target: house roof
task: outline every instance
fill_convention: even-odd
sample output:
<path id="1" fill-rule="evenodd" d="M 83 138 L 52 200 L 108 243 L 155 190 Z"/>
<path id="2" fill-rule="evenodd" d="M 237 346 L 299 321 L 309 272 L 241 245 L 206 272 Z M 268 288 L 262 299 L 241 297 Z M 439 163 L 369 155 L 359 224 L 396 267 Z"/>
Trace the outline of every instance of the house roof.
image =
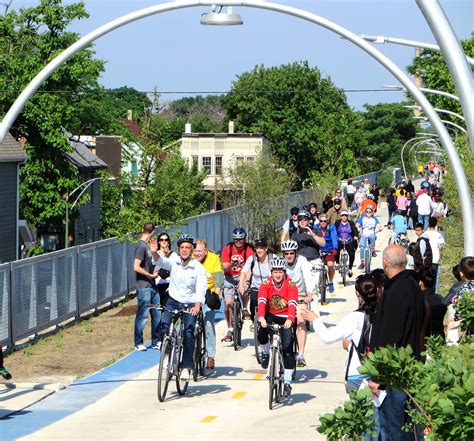
<path id="1" fill-rule="evenodd" d="M 68 138 L 69 142 L 73 149 L 73 151 L 64 153 L 67 158 L 71 161 L 71 163 L 80 169 L 90 169 L 90 170 L 107 168 L 107 164 L 90 150 L 90 148 L 84 143 L 77 140 L 77 137 L 71 136 L 73 135 L 63 129 L 63 132 L 66 138 Z"/>
<path id="2" fill-rule="evenodd" d="M 10 133 L 7 133 L 2 143 L 0 143 L 0 162 L 24 162 L 27 158 L 25 151 L 21 146 L 13 137 Z"/>

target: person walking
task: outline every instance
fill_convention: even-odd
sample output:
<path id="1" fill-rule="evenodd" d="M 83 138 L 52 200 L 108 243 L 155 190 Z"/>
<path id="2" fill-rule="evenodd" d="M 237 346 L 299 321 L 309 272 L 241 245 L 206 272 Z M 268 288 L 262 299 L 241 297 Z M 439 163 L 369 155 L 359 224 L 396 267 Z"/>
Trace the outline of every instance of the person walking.
<path id="1" fill-rule="evenodd" d="M 429 225 L 429 220 L 431 213 L 431 209 L 432 203 L 431 198 L 428 193 L 426 189 L 424 188 L 422 193 L 417 196 L 416 203 L 418 207 L 418 223 L 423 224 L 423 228 L 424 230 L 428 229 Z"/>
<path id="2" fill-rule="evenodd" d="M 383 251 L 383 268 L 388 278 L 381 297 L 378 302 L 370 342 L 370 347 L 374 352 L 377 348 L 390 346 L 401 347 L 411 346 L 414 358 L 421 360 L 423 330 L 425 315 L 425 302 L 414 272 L 406 269 L 407 260 L 404 247 L 397 245 L 390 245 Z M 403 391 L 392 389 L 387 389 L 386 397 L 379 409 L 380 425 L 382 439 L 393 440 L 405 440 L 407 434 L 402 429 L 407 422 L 405 408 L 407 396 Z M 369 387 L 377 397 L 380 393 L 379 385 L 369 380 Z"/>
<path id="3" fill-rule="evenodd" d="M 154 308 L 148 309 L 146 305 L 151 304 L 156 305 L 160 304 L 160 297 L 158 292 L 155 287 L 155 279 L 159 277 L 158 272 L 155 272 L 155 267 L 152 262 L 152 256 L 149 245 L 155 230 L 155 225 L 150 222 L 143 224 L 141 237 L 135 249 L 133 268 L 136 276 L 137 296 L 138 307 L 135 320 L 134 331 L 134 338 L 135 350 L 140 351 L 146 351 L 147 349 L 143 340 L 143 332 L 150 313 L 151 315 L 151 324 L 152 348 L 157 350 L 158 334 L 158 328 L 160 320 L 160 312 Z"/>
<path id="4" fill-rule="evenodd" d="M 396 194 L 396 190 L 393 188 L 391 188 L 389 194 L 387 198 L 388 213 L 388 221 L 387 226 L 391 226 L 392 220 L 393 215 L 397 209 Z"/>

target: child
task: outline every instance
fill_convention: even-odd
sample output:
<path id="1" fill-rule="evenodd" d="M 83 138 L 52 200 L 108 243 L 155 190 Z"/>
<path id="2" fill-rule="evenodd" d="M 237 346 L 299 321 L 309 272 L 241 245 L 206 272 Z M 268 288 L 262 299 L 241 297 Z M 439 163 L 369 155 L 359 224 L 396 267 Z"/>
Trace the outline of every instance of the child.
<path id="1" fill-rule="evenodd" d="M 401 210 L 397 210 L 395 214 L 392 219 L 392 225 L 393 233 L 391 237 L 391 243 L 395 243 L 396 238 L 401 234 L 406 235 L 407 233 L 407 225 L 406 218 L 402 215 Z"/>

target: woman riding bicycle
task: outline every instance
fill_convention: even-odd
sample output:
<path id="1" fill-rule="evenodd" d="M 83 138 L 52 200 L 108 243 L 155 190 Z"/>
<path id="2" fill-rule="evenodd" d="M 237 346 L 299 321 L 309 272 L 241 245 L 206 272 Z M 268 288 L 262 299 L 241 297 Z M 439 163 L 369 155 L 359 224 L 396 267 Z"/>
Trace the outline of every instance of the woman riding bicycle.
<path id="1" fill-rule="evenodd" d="M 359 233 L 355 224 L 352 220 L 349 220 L 349 214 L 347 210 L 342 210 L 340 216 L 341 214 L 341 219 L 336 221 L 334 226 L 337 232 L 338 242 L 339 242 L 338 251 L 336 258 L 336 262 L 339 263 L 339 259 L 341 250 L 345 247 L 349 255 L 349 261 L 348 276 L 352 278 L 352 269 L 354 262 L 355 258 L 355 254 L 357 246 L 357 242 L 359 237 Z"/>
<path id="2" fill-rule="evenodd" d="M 264 281 L 260 287 L 258 295 L 258 318 L 260 325 L 258 336 L 258 340 L 262 347 L 263 354 L 261 360 L 261 365 L 265 370 L 268 366 L 269 360 L 269 333 L 267 325 L 273 323 L 282 326 L 280 330 L 285 372 L 284 373 L 284 394 L 287 398 L 291 393 L 291 381 L 296 362 L 293 350 L 294 342 L 294 336 L 292 326 L 295 322 L 298 296 L 298 291 L 296 285 L 286 274 L 287 265 L 285 259 L 277 257 L 270 261 L 271 277 Z"/>

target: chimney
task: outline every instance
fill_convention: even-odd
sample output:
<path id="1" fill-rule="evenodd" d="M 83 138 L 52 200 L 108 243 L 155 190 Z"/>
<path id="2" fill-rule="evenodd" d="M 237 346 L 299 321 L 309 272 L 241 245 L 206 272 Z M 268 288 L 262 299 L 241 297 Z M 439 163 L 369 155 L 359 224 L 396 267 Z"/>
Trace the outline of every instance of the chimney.
<path id="1" fill-rule="evenodd" d="M 127 120 L 129 121 L 133 121 L 133 113 L 132 109 L 128 109 L 127 114 Z"/>
<path id="2" fill-rule="evenodd" d="M 235 133 L 234 130 L 234 121 L 229 121 L 228 128 L 228 132 L 229 134 L 233 134 Z"/>
<path id="3" fill-rule="evenodd" d="M 191 134 L 192 132 L 192 130 L 191 123 L 186 123 L 185 126 L 185 134 Z"/>

